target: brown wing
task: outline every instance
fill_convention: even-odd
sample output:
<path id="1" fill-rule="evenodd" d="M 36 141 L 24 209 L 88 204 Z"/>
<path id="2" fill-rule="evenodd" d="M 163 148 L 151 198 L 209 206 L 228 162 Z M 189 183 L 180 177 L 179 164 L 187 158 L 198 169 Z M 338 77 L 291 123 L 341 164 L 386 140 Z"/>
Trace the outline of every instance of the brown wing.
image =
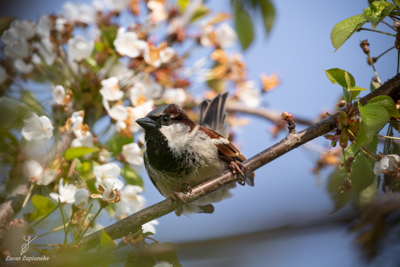
<path id="1" fill-rule="evenodd" d="M 218 151 L 219 157 L 226 161 L 228 163 L 235 162 L 237 161 L 242 162 L 246 160 L 246 159 L 236 147 L 228 140 L 216 132 L 212 130 L 202 126 L 201 125 L 199 130 L 205 133 L 213 140 L 214 140 L 214 143 L 218 149 Z M 252 173 L 247 174 L 249 175 L 245 178 L 246 183 L 251 186 L 254 186 L 254 179 L 255 175 L 253 171 Z"/>
<path id="2" fill-rule="evenodd" d="M 199 130 L 207 134 L 210 138 L 214 140 L 214 143 L 218 149 L 219 156 L 227 162 L 229 163 L 233 161 L 237 161 L 242 162 L 246 159 L 236 147 L 228 140 L 221 135 L 214 131 L 205 127 L 201 126 Z"/>

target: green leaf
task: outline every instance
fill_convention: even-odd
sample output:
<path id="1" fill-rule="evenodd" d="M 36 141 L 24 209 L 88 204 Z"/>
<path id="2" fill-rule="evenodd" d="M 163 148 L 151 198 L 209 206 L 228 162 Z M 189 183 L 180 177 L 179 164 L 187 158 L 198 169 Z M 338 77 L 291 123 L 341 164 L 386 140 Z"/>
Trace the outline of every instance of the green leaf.
<path id="1" fill-rule="evenodd" d="M 115 249 L 116 245 L 114 241 L 104 230 L 105 229 L 101 229 L 101 233 L 100 240 L 97 250 L 97 252 L 109 252 L 114 249 Z"/>
<path id="2" fill-rule="evenodd" d="M 375 175 L 373 172 L 375 161 L 375 159 L 368 156 L 366 157 L 363 152 L 358 153 L 353 162 L 351 168 L 352 172 L 350 174 L 349 178 L 352 183 L 352 190 L 359 192 L 364 189 L 368 187 L 373 183 L 375 179 Z M 377 136 L 375 136 L 368 145 L 368 150 L 375 151 L 377 146 L 378 140 Z"/>
<path id="3" fill-rule="evenodd" d="M 127 144 L 129 144 L 133 142 L 133 139 L 129 137 L 123 137 L 118 133 L 117 133 L 107 142 L 109 152 L 111 152 L 113 157 L 114 157 L 121 153 L 122 151 L 122 147 Z"/>
<path id="4" fill-rule="evenodd" d="M 34 208 L 34 212 L 32 213 L 30 217 L 30 221 L 32 222 L 37 219 L 41 218 L 46 215 L 48 214 L 55 208 L 56 204 L 48 198 L 45 197 L 41 195 L 33 195 L 31 200 Z"/>
<path id="5" fill-rule="evenodd" d="M 0 20 L 0 36 L 2 35 L 4 31 L 8 29 L 11 23 L 14 19 L 13 17 L 1 17 Z"/>
<path id="6" fill-rule="evenodd" d="M 380 87 L 382 85 L 378 82 L 376 80 L 375 82 L 373 78 L 371 81 L 370 87 L 370 91 L 372 92 Z"/>
<path id="7" fill-rule="evenodd" d="M 350 90 L 344 87 L 342 87 L 343 95 L 347 103 L 351 103 L 360 93 L 362 91 L 358 90 Z"/>
<path id="8" fill-rule="evenodd" d="M 110 204 L 106 206 L 105 209 L 109 214 L 111 219 L 114 217 L 116 211 L 116 207 L 117 208 L 115 203 L 108 203 Z"/>
<path id="9" fill-rule="evenodd" d="M 185 12 L 183 11 L 185 11 L 187 6 L 189 5 L 190 1 L 191 0 L 177 0 L 177 3 L 178 9 L 181 14 Z"/>
<path id="10" fill-rule="evenodd" d="M 182 267 L 182 266 L 179 262 L 177 256 L 177 252 L 176 248 L 174 244 L 170 242 L 166 242 L 162 243 L 155 242 L 148 246 L 152 249 L 151 250 L 156 252 L 155 255 L 156 259 L 160 262 L 161 261 L 165 261 L 171 264 L 175 267 Z"/>
<path id="11" fill-rule="evenodd" d="M 90 153 L 98 152 L 99 150 L 99 148 L 95 147 L 91 148 L 87 147 L 73 147 L 75 148 L 71 148 L 66 151 L 65 150 L 64 159 L 68 161 L 73 159 L 76 158 L 82 157 L 82 156 L 87 154 Z"/>
<path id="12" fill-rule="evenodd" d="M 143 188 L 143 181 L 141 177 L 131 168 L 127 165 L 124 165 L 122 169 L 121 170 L 121 174 L 124 179 L 126 183 L 126 184 L 135 185 L 139 186 Z"/>
<path id="13" fill-rule="evenodd" d="M 236 2 L 235 11 L 235 27 L 241 46 L 243 50 L 246 50 L 252 42 L 254 38 L 254 34 L 253 25 L 251 18 L 247 11 L 244 9 L 242 4 L 238 1 Z"/>
<path id="14" fill-rule="evenodd" d="M 330 38 L 331 36 L 331 41 L 335 49 L 335 52 L 349 39 L 354 32 L 361 28 L 361 26 L 365 24 L 367 21 L 362 14 L 361 14 L 346 19 L 336 24 L 332 30 L 331 33 Z"/>
<path id="15" fill-rule="evenodd" d="M 400 6 L 400 0 L 393 0 L 394 3 L 398 6 Z"/>
<path id="16" fill-rule="evenodd" d="M 366 89 L 361 87 L 355 86 L 348 88 L 348 91 L 358 91 L 359 92 L 367 90 Z"/>
<path id="17" fill-rule="evenodd" d="M 360 128 L 356 136 L 356 142 L 355 146 L 359 149 L 358 150 L 364 146 L 372 140 L 372 137 L 368 137 L 362 125 L 360 125 Z"/>
<path id="18" fill-rule="evenodd" d="M 372 24 L 372 28 L 375 29 L 380 22 L 396 8 L 396 5 L 390 3 L 386 1 L 373 1 L 369 7 L 364 9 L 363 15 L 366 20 Z"/>
<path id="19" fill-rule="evenodd" d="M 191 23 L 201 18 L 210 13 L 210 10 L 204 5 L 200 5 L 194 12 L 192 17 L 190 21 Z"/>
<path id="20" fill-rule="evenodd" d="M 27 91 L 23 90 L 21 94 L 21 100 L 28 108 L 29 109 L 34 112 L 39 116 L 45 115 L 44 110 L 43 112 L 43 107 L 32 92 Z"/>
<path id="21" fill-rule="evenodd" d="M 211 79 L 207 81 L 207 85 L 213 90 L 219 93 L 222 93 L 226 88 L 226 79 Z"/>
<path id="22" fill-rule="evenodd" d="M 346 88 L 355 86 L 355 80 L 353 76 L 349 73 L 341 69 L 337 68 L 331 68 L 333 69 L 325 70 L 326 75 L 330 81 L 334 84 L 337 84 L 341 86 Z M 348 86 L 348 84 L 346 80 L 346 74 L 348 77 L 350 86 Z"/>
<path id="23" fill-rule="evenodd" d="M 335 205 L 334 211 L 336 211 L 343 207 L 352 200 L 354 193 L 353 191 L 349 190 L 344 191 L 339 189 L 339 187 L 343 185 L 344 174 L 344 170 L 340 168 L 336 168 L 329 176 L 328 181 L 328 191 L 332 200 L 334 201 Z"/>
<path id="24" fill-rule="evenodd" d="M 108 26 L 101 29 L 101 35 L 103 43 L 107 45 L 111 48 L 114 49 L 114 45 L 113 43 L 116 38 L 117 34 L 117 27 L 113 26 Z"/>
<path id="25" fill-rule="evenodd" d="M 373 98 L 368 102 L 368 105 L 377 105 L 382 107 L 385 108 L 391 117 L 398 118 L 399 116 L 399 112 L 396 107 L 396 105 L 394 101 L 391 97 L 385 95 L 381 95 Z"/>
<path id="26" fill-rule="evenodd" d="M 275 9 L 273 4 L 268 0 L 259 0 L 259 3 L 260 5 L 265 29 L 267 34 L 271 31 L 275 17 Z"/>
<path id="27" fill-rule="evenodd" d="M 368 138 L 372 136 L 385 125 L 388 121 L 390 117 L 386 109 L 380 106 L 371 104 L 368 104 L 362 107 L 359 101 L 359 106 L 360 114 L 362 119 L 361 126 L 365 131 L 365 133 Z"/>

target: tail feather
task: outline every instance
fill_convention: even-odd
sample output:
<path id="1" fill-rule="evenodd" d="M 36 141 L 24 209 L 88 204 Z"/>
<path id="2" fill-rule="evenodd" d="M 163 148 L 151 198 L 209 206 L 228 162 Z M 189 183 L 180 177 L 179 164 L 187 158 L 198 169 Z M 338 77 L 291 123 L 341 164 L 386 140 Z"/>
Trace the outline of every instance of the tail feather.
<path id="1" fill-rule="evenodd" d="M 228 126 L 225 122 L 226 114 L 225 105 L 226 107 L 226 101 L 228 96 L 228 92 L 217 95 L 214 99 L 210 100 L 204 100 L 199 106 L 199 124 L 215 131 L 223 136 L 227 138 L 229 134 L 229 130 Z"/>

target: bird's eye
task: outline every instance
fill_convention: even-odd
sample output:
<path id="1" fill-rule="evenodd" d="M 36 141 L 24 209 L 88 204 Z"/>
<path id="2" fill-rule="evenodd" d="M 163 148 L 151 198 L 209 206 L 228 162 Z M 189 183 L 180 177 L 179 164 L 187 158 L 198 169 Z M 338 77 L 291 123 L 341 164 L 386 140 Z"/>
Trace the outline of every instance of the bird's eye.
<path id="1" fill-rule="evenodd" d="M 168 122 L 170 118 L 168 115 L 164 115 L 162 118 L 164 122 Z"/>

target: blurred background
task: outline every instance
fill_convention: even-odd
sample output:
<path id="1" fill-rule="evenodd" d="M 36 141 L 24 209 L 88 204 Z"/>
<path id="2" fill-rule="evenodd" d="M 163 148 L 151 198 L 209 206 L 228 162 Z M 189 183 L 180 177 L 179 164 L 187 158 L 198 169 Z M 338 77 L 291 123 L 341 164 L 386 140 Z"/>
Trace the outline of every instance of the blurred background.
<path id="1" fill-rule="evenodd" d="M 321 138 L 306 147 L 301 147 L 285 155 L 256 171 L 255 187 L 239 186 L 233 191 L 234 197 L 215 205 L 215 212 L 211 214 L 196 214 L 189 217 L 178 217 L 172 213 L 160 218 L 155 239 L 161 242 L 173 242 L 178 247 L 178 258 L 182 266 L 381 266 L 397 266 L 396 258 L 397 248 L 393 246 L 371 262 L 365 261 L 355 241 L 355 234 L 350 231 L 346 220 L 352 217 L 353 211 L 349 205 L 333 214 L 334 205 L 327 191 L 327 177 L 332 169 L 323 170 L 318 176 L 311 172 L 319 156 L 314 150 L 330 147 L 330 142 Z M 265 36 L 260 16 L 255 19 L 255 40 L 243 54 L 248 67 L 249 79 L 258 80 L 260 73 L 277 73 L 281 83 L 278 88 L 263 95 L 262 106 L 279 112 L 286 111 L 296 116 L 313 120 L 323 111 L 332 111 L 341 94 L 340 87 L 331 83 L 325 76 L 324 70 L 337 67 L 346 70 L 354 76 L 357 85 L 368 89 L 374 73 L 359 45 L 361 40 L 368 39 L 372 56 L 377 56 L 393 45 L 393 37 L 363 31 L 357 33 L 335 52 L 330 40 L 330 32 L 335 24 L 348 17 L 360 14 L 368 5 L 368 1 L 293 1 L 274 1 L 276 16 L 271 33 Z M 273 125 L 264 119 L 247 115 L 239 115 L 250 120 L 248 125 L 234 129 L 236 143 L 246 157 L 250 157 L 274 144 L 286 135 L 283 131 L 275 140 L 269 131 Z M 36 20 L 43 14 L 60 12 L 65 1 L 25 0 L 3 1 L 0 5 L 0 16 L 10 16 L 20 19 Z M 392 50 L 380 59 L 375 65 L 382 82 L 396 75 L 397 51 Z M 164 199 L 153 186 L 142 169 L 145 189 L 144 195 L 149 206 Z M 214 12 L 220 11 L 231 12 L 229 0 L 210 1 L 207 3 Z M 105 213 L 101 220 L 103 225 L 112 224 Z M 207 55 L 204 50 L 196 52 L 197 59 Z M 196 88 L 190 93 L 201 96 L 201 88 Z M 238 43 L 231 51 L 241 51 Z M 300 131 L 307 126 L 297 125 L 296 130 Z M 376 30 L 388 30 L 380 25 Z"/>

